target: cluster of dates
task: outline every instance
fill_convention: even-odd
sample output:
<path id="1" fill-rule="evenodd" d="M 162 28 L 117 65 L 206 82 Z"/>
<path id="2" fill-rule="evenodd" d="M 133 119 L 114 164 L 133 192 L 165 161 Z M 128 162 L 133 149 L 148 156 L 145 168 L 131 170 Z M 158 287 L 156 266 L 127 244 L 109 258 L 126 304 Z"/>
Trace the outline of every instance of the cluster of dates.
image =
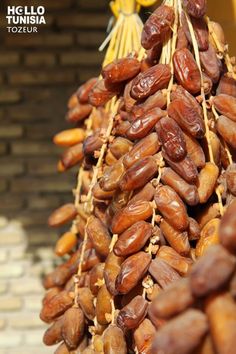
<path id="1" fill-rule="evenodd" d="M 47 290 L 40 318 L 51 325 L 44 335 L 44 344 L 51 345 L 62 342 L 55 353 L 96 353 L 191 354 L 234 354 L 236 330 L 235 306 L 235 264 L 236 241 L 235 227 L 236 165 L 230 161 L 236 146 L 236 83 L 233 72 L 228 72 L 225 60 L 221 57 L 215 39 L 225 48 L 224 34 L 219 24 L 213 23 L 214 36 L 209 31 L 204 17 L 206 10 L 206 0 L 182 0 L 183 12 L 179 14 L 176 49 L 172 58 L 173 67 L 163 59 L 163 47 L 167 41 L 173 41 L 172 31 L 176 18 L 176 11 L 169 5 L 161 5 L 147 20 L 142 33 L 142 45 L 146 50 L 146 57 L 140 62 L 135 53 L 111 63 L 103 68 L 101 78 L 88 80 L 70 99 L 67 120 L 77 127 L 60 133 L 53 139 L 56 144 L 67 147 L 60 160 L 59 170 L 63 171 L 83 161 L 83 173 L 81 183 L 81 197 L 79 205 L 67 204 L 56 210 L 49 218 L 49 225 L 55 228 L 73 220 L 72 228 L 60 238 L 56 246 L 56 253 L 61 256 L 69 254 L 68 258 L 43 280 Z M 103 107 L 114 97 L 118 97 L 118 111 L 114 118 L 112 134 L 106 139 L 111 117 Z M 104 157 L 102 166 L 98 166 L 98 179 L 91 185 L 94 169 L 102 153 Z M 83 206 L 89 202 L 90 194 L 93 201 L 93 209 L 91 213 Z M 193 48 L 196 40 L 198 48 L 201 72 Z M 228 206 L 228 210 L 221 223 L 221 215 Z M 202 106 L 205 101 L 207 109 L 207 118 Z"/>

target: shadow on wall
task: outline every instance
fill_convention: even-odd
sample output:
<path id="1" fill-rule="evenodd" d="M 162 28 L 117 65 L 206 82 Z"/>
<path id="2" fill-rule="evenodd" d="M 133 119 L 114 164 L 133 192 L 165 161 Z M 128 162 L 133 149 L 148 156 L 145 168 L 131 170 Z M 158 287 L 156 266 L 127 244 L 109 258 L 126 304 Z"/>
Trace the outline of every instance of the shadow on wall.
<path id="1" fill-rule="evenodd" d="M 9 221 L 4 217 L 0 217 L 0 354 L 25 354 L 29 353 L 40 354 L 54 353 L 54 348 L 46 348 L 42 342 L 42 336 L 47 327 L 39 318 L 39 314 L 41 307 L 41 302 L 44 294 L 44 290 L 41 283 L 42 275 L 50 271 L 54 266 L 55 260 L 52 249 L 48 248 L 38 248 L 34 255 L 27 251 L 27 240 L 29 236 L 18 221 Z M 36 254 L 37 260 L 35 259 Z"/>

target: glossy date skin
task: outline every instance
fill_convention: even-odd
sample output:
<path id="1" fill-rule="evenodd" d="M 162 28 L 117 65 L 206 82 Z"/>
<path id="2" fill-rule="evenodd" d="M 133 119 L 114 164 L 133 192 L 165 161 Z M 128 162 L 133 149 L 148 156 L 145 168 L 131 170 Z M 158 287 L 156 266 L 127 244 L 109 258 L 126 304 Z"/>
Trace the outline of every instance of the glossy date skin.
<path id="1" fill-rule="evenodd" d="M 207 3 L 206 0 L 183 0 L 183 3 L 189 15 L 190 15 L 196 18 L 200 18 L 204 16 L 206 12 Z"/>
<path id="2" fill-rule="evenodd" d="M 114 247 L 114 253 L 118 256 L 127 256 L 137 252 L 141 250 L 151 236 L 152 234 L 152 226 L 148 223 L 144 221 L 139 221 L 130 227 L 130 228 L 120 235 Z"/>
<path id="3" fill-rule="evenodd" d="M 51 227 L 57 227 L 62 225 L 74 219 L 77 214 L 77 211 L 74 205 L 75 204 L 68 203 L 57 209 L 51 214 L 48 220 L 48 225 Z"/>
<path id="4" fill-rule="evenodd" d="M 174 70 L 175 76 L 178 82 L 188 91 L 193 94 L 196 94 L 200 92 L 201 88 L 201 81 L 200 72 L 195 61 L 193 56 L 190 51 L 186 48 L 182 49 L 180 49 L 175 52 L 173 58 Z"/>
<path id="5" fill-rule="evenodd" d="M 196 183 L 198 175 L 198 172 L 196 166 L 192 160 L 188 155 L 183 159 L 181 161 L 177 162 L 172 161 L 165 152 L 164 150 L 163 152 L 163 156 L 166 161 L 171 168 L 178 174 L 187 182 L 191 184 L 194 183 Z"/>
<path id="6" fill-rule="evenodd" d="M 102 70 L 102 75 L 106 82 L 106 83 L 110 84 L 114 84 L 119 83 L 123 81 L 129 80 L 136 76 L 139 73 L 140 69 L 140 63 L 136 58 L 126 57 L 128 58 L 124 58 L 118 59 L 105 66 Z"/>
<path id="7" fill-rule="evenodd" d="M 175 190 L 178 194 L 188 205 L 193 206 L 198 204 L 199 202 L 199 198 L 197 188 L 195 185 L 187 183 L 187 182 L 174 171 L 170 168 L 165 168 L 163 169 L 161 177 L 161 181 Z"/>
<path id="8" fill-rule="evenodd" d="M 225 94 L 221 94 L 216 96 L 213 98 L 213 103 L 218 112 L 223 115 L 235 122 L 236 122 L 236 98 L 233 97 Z"/>
<path id="9" fill-rule="evenodd" d="M 187 212 L 184 204 L 178 195 L 171 187 L 167 186 L 158 186 L 154 198 L 155 202 L 158 209 L 167 221 L 176 229 L 180 231 L 184 231 L 188 228 L 189 222 Z"/>
<path id="10" fill-rule="evenodd" d="M 146 22 L 143 29 L 142 34 L 141 42 L 142 46 L 146 49 L 150 49 L 159 43 L 164 43 L 164 42 L 170 34 L 172 25 L 173 25 L 175 16 L 173 8 L 165 5 L 163 5 L 158 7 L 155 11 L 149 18 Z"/>
<path id="11" fill-rule="evenodd" d="M 114 251 L 112 251 L 108 256 L 105 263 L 104 274 L 104 278 L 106 286 L 110 293 L 115 296 L 118 293 L 116 287 L 115 283 L 117 277 L 120 272 L 121 264 L 123 263 L 124 259 L 124 258 L 117 255 L 116 255 Z"/>
<path id="12" fill-rule="evenodd" d="M 146 98 L 154 93 L 159 90 L 167 87 L 171 77 L 170 65 L 158 64 L 139 74 L 133 81 L 132 87 L 131 90 L 131 95 L 134 99 L 138 100 Z"/>
<path id="13" fill-rule="evenodd" d="M 198 110 L 194 110 L 196 109 L 191 105 L 191 102 L 183 98 L 184 99 L 176 99 L 169 104 L 168 109 L 168 113 L 169 117 L 173 118 L 180 126 L 181 128 L 195 138 L 203 138 L 205 134 L 205 128 L 203 119 Z"/>
<path id="14" fill-rule="evenodd" d="M 98 80 L 98 78 L 92 78 L 90 79 L 82 85 L 79 88 L 76 93 L 76 94 L 78 98 L 79 102 L 83 104 L 88 103 L 89 95 L 90 92 L 97 82 Z"/>
<path id="15" fill-rule="evenodd" d="M 218 120 L 216 125 L 217 129 L 218 132 L 227 143 L 235 149 L 236 149 L 236 122 L 234 122 L 230 119 L 224 116 L 220 116 Z"/>
<path id="16" fill-rule="evenodd" d="M 155 154 L 159 151 L 160 147 L 160 143 L 158 139 L 158 137 L 156 133 L 151 133 L 151 134 L 142 139 L 134 145 L 134 146 L 124 158 L 123 161 L 125 167 L 127 168 L 131 167 L 134 163 L 145 157 L 150 156 Z"/>
<path id="17" fill-rule="evenodd" d="M 63 317 L 62 331 L 62 335 L 64 340 L 66 344 L 71 350 L 77 348 L 78 345 L 83 336 L 84 332 L 85 325 L 84 320 L 84 316 L 83 311 L 79 308 L 71 308 L 66 311 L 66 312 Z"/>
<path id="18" fill-rule="evenodd" d="M 166 262 L 162 259 L 158 257 L 156 257 L 151 263 L 149 268 L 149 272 L 152 276 L 163 289 L 167 288 L 170 284 L 180 279 L 180 275 Z"/>
<path id="19" fill-rule="evenodd" d="M 142 322 L 146 315 L 148 307 L 148 303 L 142 296 L 138 295 L 129 302 L 126 306 L 121 309 L 117 317 L 116 322 L 117 320 L 117 324 L 123 331 L 137 328 L 141 322 Z"/>
<path id="20" fill-rule="evenodd" d="M 190 250 L 190 246 L 188 238 L 188 233 L 186 232 L 181 232 L 174 229 L 168 222 L 163 219 L 160 226 L 162 232 L 164 236 L 173 249 L 181 255 L 183 256 L 187 256 L 189 254 Z"/>
<path id="21" fill-rule="evenodd" d="M 111 225 L 111 231 L 116 234 L 120 234 L 131 226 L 136 222 L 143 220 L 146 220 L 153 215 L 153 211 L 150 203 L 146 201 L 138 201 L 136 202 L 128 205 L 120 211 L 113 217 Z"/>
<path id="22" fill-rule="evenodd" d="M 126 171 L 122 177 L 119 183 L 119 186 L 122 191 L 131 191 L 138 188 L 142 187 L 152 179 L 156 174 L 158 170 L 158 167 L 156 161 L 154 157 L 145 157 L 145 158 L 137 162 Z"/>
<path id="23" fill-rule="evenodd" d="M 86 229 L 88 234 L 88 236 L 92 243 L 95 249 L 101 256 L 106 257 L 109 253 L 109 247 L 111 239 L 111 238 L 107 229 L 106 228 L 99 219 L 93 216 L 91 216 L 88 220 Z"/>
<path id="24" fill-rule="evenodd" d="M 161 109 L 157 107 L 150 110 L 145 114 L 135 120 L 131 124 L 130 128 L 126 131 L 126 135 L 130 140 L 134 140 L 144 138 L 147 134 L 151 132 L 156 123 L 164 116 L 166 115 L 166 112 L 161 110 Z"/>
<path id="25" fill-rule="evenodd" d="M 159 140 L 161 143 L 166 152 L 172 160 L 177 161 L 178 161 L 185 157 L 187 153 L 185 139 L 182 131 L 177 123 L 172 119 L 168 117 L 164 117 L 166 118 L 163 118 L 157 123 L 155 127 L 158 135 Z"/>
<path id="26" fill-rule="evenodd" d="M 202 18 L 197 19 L 192 17 L 191 20 L 195 36 L 198 46 L 199 50 L 203 52 L 208 50 L 209 46 L 209 37 L 208 28 L 206 23 L 204 19 Z M 183 29 L 188 40 L 191 45 L 192 45 L 192 39 L 187 21 L 186 17 L 184 12 L 182 12 L 182 16 L 181 17 Z"/>
<path id="27" fill-rule="evenodd" d="M 216 52 L 214 48 L 210 43 L 209 46 L 208 50 L 201 52 L 200 53 L 200 59 L 203 70 L 211 79 L 214 82 L 212 83 L 217 83 L 219 79 L 220 75 L 221 67 L 221 62 L 217 57 Z"/>
<path id="28" fill-rule="evenodd" d="M 145 274 L 146 273 L 151 261 L 151 256 L 148 254 L 144 252 L 140 252 L 133 255 L 128 258 L 122 263 L 120 272 L 117 277 L 116 280 L 116 288 L 119 294 L 126 294 L 134 288 L 138 283 L 140 279 L 142 279 Z"/>

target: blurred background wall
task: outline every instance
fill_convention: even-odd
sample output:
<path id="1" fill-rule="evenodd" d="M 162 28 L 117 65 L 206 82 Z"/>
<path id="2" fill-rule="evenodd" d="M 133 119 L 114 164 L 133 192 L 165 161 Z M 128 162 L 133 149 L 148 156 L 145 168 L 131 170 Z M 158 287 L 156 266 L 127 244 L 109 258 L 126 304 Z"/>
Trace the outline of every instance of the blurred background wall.
<path id="1" fill-rule="evenodd" d="M 50 142 L 54 134 L 67 127 L 64 118 L 67 100 L 71 93 L 86 79 L 98 74 L 103 55 L 96 50 L 104 39 L 106 27 L 110 16 L 108 5 L 109 1 L 103 0 L 2 0 L 0 6 L 0 164 L 0 226 L 0 354 L 24 354 L 33 352 L 37 354 L 52 353 L 53 349 L 46 349 L 41 344 L 41 338 L 45 327 L 38 318 L 43 290 L 39 280 L 43 273 L 50 271 L 54 263 L 52 248 L 58 236 L 58 231 L 50 230 L 46 224 L 47 218 L 51 211 L 62 204 L 74 200 L 71 191 L 75 184 L 76 169 L 61 175 L 56 173 L 56 166 L 60 150 Z M 6 9 L 8 5 L 34 6 L 45 5 L 47 26 L 40 26 L 39 34 L 8 34 L 6 30 Z M 223 25 L 232 55 L 236 52 L 235 32 L 236 0 L 208 0 L 208 15 Z M 151 11 L 145 10 L 146 15 Z"/>

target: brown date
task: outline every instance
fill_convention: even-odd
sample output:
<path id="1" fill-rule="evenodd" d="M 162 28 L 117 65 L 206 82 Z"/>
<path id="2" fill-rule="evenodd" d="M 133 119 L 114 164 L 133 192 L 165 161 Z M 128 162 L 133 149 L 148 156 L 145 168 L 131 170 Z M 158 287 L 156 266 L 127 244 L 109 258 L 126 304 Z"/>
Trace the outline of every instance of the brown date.
<path id="1" fill-rule="evenodd" d="M 151 49 L 156 45 L 160 43 L 164 43 L 165 41 L 171 33 L 171 28 L 174 22 L 175 15 L 172 7 L 164 5 L 160 5 L 148 19 L 145 24 L 142 33 L 141 42 L 142 46 L 146 49 Z"/>
<path id="2" fill-rule="evenodd" d="M 209 37 L 207 24 L 203 18 L 191 18 L 191 20 L 194 32 L 195 37 L 200 51 L 207 51 L 209 47 Z M 183 11 L 181 17 L 183 29 L 188 40 L 191 45 L 192 43 L 192 36 L 191 36 L 188 24 L 185 13 Z"/>
<path id="3" fill-rule="evenodd" d="M 114 252 L 111 252 L 108 256 L 105 262 L 104 275 L 105 283 L 108 290 L 112 295 L 117 295 L 117 292 L 115 284 L 116 280 L 117 277 L 120 272 L 121 265 L 125 259 L 122 257 L 117 256 Z"/>
<path id="4" fill-rule="evenodd" d="M 90 289 L 92 292 L 92 294 L 96 296 L 99 290 L 98 282 L 103 279 L 104 269 L 104 263 L 99 263 L 93 267 L 90 271 L 89 275 L 90 275 L 89 279 L 90 283 L 89 285 Z"/>
<path id="5" fill-rule="evenodd" d="M 229 279 L 233 273 L 235 268 L 236 262 L 235 258 L 226 250 L 220 245 L 214 245 L 209 248 L 206 252 L 203 257 L 199 258 L 198 262 L 195 263 L 192 268 L 190 274 L 190 284 L 193 295 L 199 297 L 205 296 L 209 294 L 214 291 L 219 290 Z"/>
<path id="6" fill-rule="evenodd" d="M 222 115 L 221 115 L 217 121 L 216 127 L 218 132 L 227 143 L 235 149 L 236 149 L 236 122 L 234 122 L 230 119 Z"/>
<path id="7" fill-rule="evenodd" d="M 190 241 L 194 240 L 198 240 L 200 237 L 200 235 L 201 231 L 200 226 L 196 220 L 195 219 L 190 217 L 189 220 L 188 237 Z"/>
<path id="8" fill-rule="evenodd" d="M 101 200 L 103 200 L 112 199 L 113 195 L 114 195 L 115 191 L 104 191 L 100 186 L 98 182 L 97 182 L 92 189 L 92 193 L 94 198 Z"/>
<path id="9" fill-rule="evenodd" d="M 181 255 L 185 256 L 189 254 L 190 250 L 190 246 L 188 238 L 188 233 L 186 232 L 182 232 L 178 231 L 171 226 L 167 221 L 163 219 L 160 226 L 162 232 L 165 238 L 173 249 L 178 253 Z"/>
<path id="10" fill-rule="evenodd" d="M 72 220 L 76 217 L 77 213 L 77 211 L 73 203 L 68 203 L 55 210 L 50 216 L 48 219 L 48 225 L 52 227 L 57 227 L 62 225 Z"/>
<path id="11" fill-rule="evenodd" d="M 66 170 L 74 166 L 80 162 L 83 158 L 84 157 L 83 148 L 83 144 L 81 143 L 79 143 L 65 150 L 61 157 L 61 162 L 63 166 L 64 170 Z"/>
<path id="12" fill-rule="evenodd" d="M 123 162 L 126 168 L 127 168 L 131 167 L 134 163 L 145 157 L 156 154 L 160 148 L 160 144 L 158 140 L 158 137 L 156 133 L 152 133 L 146 137 L 142 139 L 137 143 L 134 146 L 124 157 Z"/>
<path id="13" fill-rule="evenodd" d="M 236 253 L 236 201 L 233 201 L 228 208 L 226 212 L 222 218 L 222 221 L 220 227 L 220 240 L 222 245 L 232 252 Z"/>
<path id="14" fill-rule="evenodd" d="M 132 113 L 134 115 L 135 119 L 140 118 L 148 112 L 156 108 L 164 109 L 165 105 L 166 107 L 167 100 L 166 93 L 165 91 L 167 90 L 160 90 L 155 93 L 147 98 L 143 103 L 140 103 L 133 106 Z"/>
<path id="15" fill-rule="evenodd" d="M 91 78 L 82 85 L 79 88 L 76 93 L 78 99 L 80 103 L 84 104 L 87 103 L 89 98 L 89 94 L 93 87 L 94 87 L 98 80 L 98 78 Z"/>
<path id="16" fill-rule="evenodd" d="M 129 202 L 128 204 L 131 205 L 139 201 L 151 201 L 153 198 L 155 193 L 155 189 L 152 184 L 151 182 L 150 182 L 146 184 L 142 189 L 137 191 Z"/>
<path id="17" fill-rule="evenodd" d="M 43 343 L 48 346 L 54 345 L 62 341 L 63 339 L 61 331 L 62 332 L 63 317 L 61 317 L 53 323 L 46 331 L 44 334 L 43 339 Z"/>
<path id="18" fill-rule="evenodd" d="M 179 85 L 175 85 L 173 86 L 173 90 L 171 93 L 171 101 L 175 100 L 176 99 L 185 100 L 194 110 L 198 112 L 198 113 L 203 119 L 203 113 L 202 109 L 200 105 L 194 96 L 193 96 L 186 90 L 181 86 Z"/>
<path id="19" fill-rule="evenodd" d="M 126 171 L 122 177 L 119 183 L 119 186 L 122 191 L 131 191 L 138 188 L 145 186 L 154 176 L 157 173 L 158 169 L 157 163 L 154 157 L 150 156 L 142 159 L 137 162 Z"/>
<path id="20" fill-rule="evenodd" d="M 120 160 L 105 171 L 102 177 L 99 181 L 99 184 L 101 188 L 105 191 L 112 191 L 117 189 L 119 184 L 119 182 L 124 172 L 124 170 L 123 159 L 121 158 Z"/>
<path id="21" fill-rule="evenodd" d="M 114 246 L 114 253 L 118 256 L 127 256 L 137 252 L 141 250 L 146 243 L 149 238 L 151 237 L 152 233 L 152 226 L 148 223 L 144 221 L 139 221 L 133 225 L 128 229 L 120 235 L 117 241 Z"/>
<path id="22" fill-rule="evenodd" d="M 196 18 L 200 18 L 204 16 L 206 12 L 207 3 L 206 0 L 183 0 L 183 3 L 189 15 L 190 15 Z"/>
<path id="23" fill-rule="evenodd" d="M 145 201 L 137 201 L 136 203 L 130 204 L 126 207 L 124 208 L 115 215 L 112 220 L 111 227 L 111 231 L 116 234 L 120 234 L 132 225 L 137 222 L 142 220 L 146 220 L 153 215 L 153 210 L 150 203 Z"/>
<path id="24" fill-rule="evenodd" d="M 196 186 L 188 183 L 175 172 L 170 168 L 164 168 L 162 171 L 161 177 L 161 181 L 175 190 L 179 195 L 188 205 L 193 206 L 198 204 L 199 202 L 199 198 L 197 188 Z"/>
<path id="25" fill-rule="evenodd" d="M 71 109 L 69 111 L 66 116 L 66 118 L 67 122 L 72 123 L 76 123 L 81 121 L 88 117 L 92 111 L 92 106 L 89 104 L 79 104 L 77 105 Z"/>
<path id="26" fill-rule="evenodd" d="M 194 138 L 192 136 L 185 133 L 184 134 L 184 135 L 186 143 L 187 152 L 189 156 L 192 160 L 196 166 L 198 168 L 202 168 L 205 166 L 206 160 L 204 152 L 199 142 Z M 211 144 L 211 145 L 216 147 L 215 151 L 216 153 L 217 147 L 214 140 L 213 135 L 210 134 Z M 215 152 L 214 157 L 217 158 L 217 153 L 216 154 Z M 214 132 L 209 132 L 212 133 Z"/>
<path id="27" fill-rule="evenodd" d="M 210 328 L 211 336 L 212 337 L 214 346 L 219 354 L 234 354 L 235 350 L 236 342 L 236 305 L 234 300 L 231 295 L 227 292 L 223 292 L 221 293 L 217 293 L 209 298 L 206 304 L 206 312 L 208 319 Z"/>
<path id="28" fill-rule="evenodd" d="M 133 143 L 129 140 L 122 137 L 118 137 L 114 139 L 114 140 L 110 145 L 109 143 L 109 148 L 111 152 L 115 157 L 117 159 L 121 158 L 124 155 L 130 151 L 133 146 Z"/>
<path id="29" fill-rule="evenodd" d="M 179 353 L 184 354 L 188 354 L 193 353 L 193 351 L 201 342 L 204 336 L 208 330 L 208 325 L 206 316 L 202 312 L 194 309 L 190 309 L 171 320 L 161 328 L 160 328 L 155 337 L 152 348 L 151 354 L 175 354 Z"/>
<path id="30" fill-rule="evenodd" d="M 110 314 L 112 312 L 112 308 L 111 303 L 112 296 L 109 292 L 105 284 L 100 288 L 100 289 L 97 295 L 97 298 L 95 311 L 97 320 L 100 325 L 105 325 L 109 323 L 109 321 L 106 316 L 106 314 Z"/>
<path id="31" fill-rule="evenodd" d="M 208 50 L 200 52 L 200 59 L 203 71 L 210 77 L 213 82 L 213 83 L 217 83 L 219 81 L 221 66 L 221 62 L 218 58 L 216 52 L 214 48 L 210 43 L 209 46 Z"/>
<path id="32" fill-rule="evenodd" d="M 175 51 L 173 58 L 174 70 L 175 76 L 178 82 L 188 91 L 193 94 L 200 92 L 201 88 L 201 81 L 200 72 L 198 67 L 191 52 L 186 48 L 184 48 Z"/>
<path id="33" fill-rule="evenodd" d="M 83 287 L 78 289 L 78 294 L 77 301 L 81 308 L 83 312 L 87 319 L 92 320 L 93 320 L 95 316 L 94 297 L 91 291 L 88 287 Z"/>
<path id="34" fill-rule="evenodd" d="M 213 103 L 216 109 L 223 115 L 235 122 L 236 122 L 236 99 L 235 97 L 224 94 L 222 94 L 215 96 L 213 99 Z"/>
<path id="35" fill-rule="evenodd" d="M 186 149 L 186 145 L 183 133 L 178 124 L 172 118 L 166 117 L 159 120 L 155 127 L 158 135 L 159 140 L 161 143 L 165 151 L 173 161 L 178 161 L 185 157 L 187 153 Z"/>
<path id="36" fill-rule="evenodd" d="M 177 51 L 179 49 L 188 48 L 188 40 L 186 36 L 182 26 L 178 28 L 177 37 L 177 42 L 176 47 Z"/>
<path id="37" fill-rule="evenodd" d="M 139 326 L 134 332 L 134 336 L 135 344 L 137 348 L 139 353 L 146 354 L 150 354 L 151 347 L 156 330 L 149 319 L 146 318 Z"/>
<path id="38" fill-rule="evenodd" d="M 94 133 L 86 138 L 83 143 L 83 151 L 84 155 L 94 155 L 94 152 L 98 150 L 102 147 L 103 143 L 103 141 L 101 137 L 100 138 L 99 133 Z"/>
<path id="39" fill-rule="evenodd" d="M 122 263 L 120 271 L 116 279 L 116 288 L 119 294 L 126 294 L 136 286 L 139 281 L 143 278 L 147 271 L 151 261 L 151 256 L 148 254 L 144 252 L 139 252 L 129 257 Z"/>
<path id="40" fill-rule="evenodd" d="M 65 342 L 68 348 L 73 349 L 77 348 L 78 345 L 83 336 L 85 324 L 83 311 L 79 308 L 69 308 L 65 313 L 63 317 L 62 331 L 62 335 Z"/>
<path id="41" fill-rule="evenodd" d="M 141 73 L 133 80 L 133 84 L 131 90 L 131 95 L 134 99 L 138 100 L 143 99 L 153 94 L 157 91 L 159 90 L 167 87 L 171 77 L 171 74 L 170 65 L 158 64 L 154 66 L 153 66 L 145 71 L 146 72 Z"/>
<path id="42" fill-rule="evenodd" d="M 197 181 L 199 199 L 200 203 L 206 203 L 211 196 L 214 191 L 218 176 L 219 176 L 219 168 L 214 164 L 210 162 L 207 162 L 205 166 L 200 172 L 198 178 L 198 183 Z"/>
<path id="43" fill-rule="evenodd" d="M 136 76 L 139 73 L 140 69 L 140 61 L 135 58 L 129 57 L 125 57 L 127 58 L 123 58 L 115 60 L 103 68 L 101 73 L 106 83 L 113 84 L 114 84 L 129 80 Z"/>
<path id="44" fill-rule="evenodd" d="M 57 348 L 54 353 L 55 354 L 70 354 L 70 353 L 66 345 L 64 344 L 66 343 L 61 343 Z"/>
<path id="45" fill-rule="evenodd" d="M 163 289 L 167 288 L 171 283 L 176 281 L 180 279 L 180 275 L 164 260 L 158 257 L 156 257 L 151 263 L 149 268 L 149 272 L 152 276 Z"/>
<path id="46" fill-rule="evenodd" d="M 132 111 L 134 104 L 135 106 L 136 100 L 131 97 L 131 94 L 130 94 L 133 82 L 133 80 L 131 80 L 125 85 L 124 94 L 124 104 L 126 112 L 130 113 Z"/>
<path id="47" fill-rule="evenodd" d="M 131 124 L 130 128 L 126 131 L 126 135 L 128 139 L 134 140 L 144 138 L 147 134 L 151 132 L 156 123 L 164 116 L 166 115 L 166 112 L 161 110 L 161 109 L 157 107 L 148 111 L 142 116 L 138 118 L 134 121 Z"/>
<path id="48" fill-rule="evenodd" d="M 146 315 L 148 307 L 148 302 L 141 296 L 139 295 L 134 298 L 124 307 L 120 310 L 116 320 L 117 324 L 123 331 L 137 328 L 139 325 L 144 319 Z"/>
<path id="49" fill-rule="evenodd" d="M 192 136 L 196 138 L 203 138 L 205 134 L 205 129 L 204 122 L 202 117 L 199 113 L 199 110 L 195 109 L 196 108 L 191 105 L 191 101 L 184 98 L 180 99 L 176 99 L 169 104 L 168 109 L 168 115 L 172 118 L 179 124 L 181 128 Z"/>
<path id="50" fill-rule="evenodd" d="M 111 239 L 111 238 L 107 229 L 106 228 L 99 219 L 94 216 L 90 216 L 90 217 L 87 222 L 87 226 L 86 228 L 88 235 L 88 236 L 92 243 L 95 249 L 101 256 L 106 257 L 109 253 L 109 247 Z"/>
<path id="51" fill-rule="evenodd" d="M 127 349 L 126 342 L 123 331 L 118 327 L 115 325 L 109 325 L 109 327 L 105 330 L 103 334 L 104 354 L 127 354 Z"/>
<path id="52" fill-rule="evenodd" d="M 171 168 L 185 180 L 186 182 L 191 183 L 195 183 L 197 179 L 198 175 L 198 172 L 196 166 L 192 160 L 188 155 L 182 160 L 177 162 L 172 161 L 165 152 L 165 151 L 162 152 L 163 156 L 163 157 Z"/>
<path id="53" fill-rule="evenodd" d="M 156 190 L 154 198 L 156 205 L 158 209 L 166 220 L 177 230 L 184 231 L 188 228 L 189 222 L 187 213 L 186 208 L 184 204 L 178 195 L 171 187 L 167 186 L 158 186 Z"/>
<path id="54" fill-rule="evenodd" d="M 163 260 L 170 266 L 174 269 L 181 275 L 186 275 L 189 271 L 189 270 L 193 263 L 191 259 L 182 256 L 178 253 L 171 247 L 167 246 L 161 246 L 157 254 L 158 258 L 162 259 Z"/>
<path id="55" fill-rule="evenodd" d="M 157 64 L 159 62 L 161 55 L 163 46 L 161 42 L 155 45 L 155 46 L 150 49 L 146 51 L 147 56 L 145 60 L 145 63 L 152 66 L 153 65 Z"/>
<path id="56" fill-rule="evenodd" d="M 228 75 L 230 74 L 225 74 L 221 77 L 217 90 L 217 95 L 224 94 L 231 96 L 236 98 L 236 80 L 233 78 Z"/>
<path id="57" fill-rule="evenodd" d="M 190 284 L 187 278 L 179 281 L 171 285 L 164 291 L 160 292 L 156 298 L 152 302 L 150 306 L 150 310 L 153 314 L 155 316 L 159 318 L 167 319 L 176 315 L 182 312 L 191 306 L 194 302 L 194 298 L 191 292 Z"/>
<path id="58" fill-rule="evenodd" d="M 214 218 L 207 222 L 205 226 L 202 228 L 199 241 L 197 243 L 195 253 L 196 257 L 199 257 L 203 255 L 209 247 L 215 244 L 219 244 L 219 227 L 220 221 L 218 218 Z"/>
<path id="59" fill-rule="evenodd" d="M 72 298 L 67 291 L 62 291 L 58 294 L 57 294 L 47 301 L 44 305 L 41 311 L 40 316 L 40 317 L 44 322 L 49 323 L 61 315 L 68 309 L 72 306 L 73 302 Z"/>
<path id="60" fill-rule="evenodd" d="M 232 193 L 235 197 L 236 195 L 236 164 L 234 163 L 228 167 L 226 171 L 226 177 L 227 187 L 231 194 Z"/>
<path id="61" fill-rule="evenodd" d="M 113 85 L 109 85 L 109 87 L 106 85 L 105 80 L 98 80 L 98 81 L 92 89 L 89 94 L 89 103 L 93 106 L 97 107 L 105 105 L 105 104 L 120 92 L 122 88 L 120 84 Z"/>

